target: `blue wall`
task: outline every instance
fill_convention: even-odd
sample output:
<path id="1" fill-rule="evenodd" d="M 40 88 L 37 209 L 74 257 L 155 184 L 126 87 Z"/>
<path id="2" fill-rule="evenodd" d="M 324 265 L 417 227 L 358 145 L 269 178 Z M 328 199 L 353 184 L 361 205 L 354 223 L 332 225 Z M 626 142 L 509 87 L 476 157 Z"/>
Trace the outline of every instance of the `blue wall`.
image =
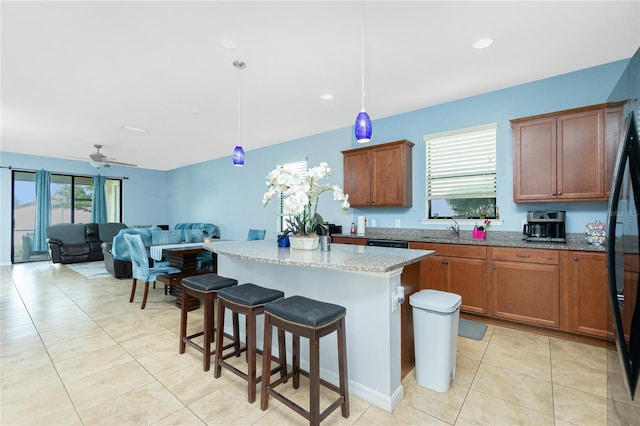
<path id="1" fill-rule="evenodd" d="M 495 230 L 519 231 L 527 210 L 538 209 L 567 210 L 567 232 L 583 232 L 585 223 L 599 219 L 606 220 L 606 202 L 529 204 L 513 204 L 513 146 L 510 119 L 605 102 L 626 67 L 628 59 L 563 75 L 381 119 L 374 119 L 372 145 L 407 138 L 416 144 L 413 150 L 413 206 L 409 208 L 353 209 L 344 214 L 328 192 L 321 197 L 319 211 L 329 222 L 343 225 L 347 229 L 358 215 L 364 215 L 368 220 L 375 219 L 378 227 L 394 227 L 397 218 L 403 228 L 428 228 L 419 221 L 425 218 L 425 146 L 422 137 L 427 134 L 493 122 L 497 122 L 498 204 L 504 225 Z M 267 228 L 267 239 L 275 239 L 276 205 L 262 206 L 262 196 L 266 189 L 265 176 L 278 164 L 307 158 L 311 167 L 325 160 L 333 170 L 329 182 L 342 185 L 343 179 L 341 151 L 358 146 L 349 127 L 246 152 L 246 165 L 242 168 L 233 167 L 230 156 L 164 172 L 133 168 L 115 167 L 103 172 L 107 176 L 125 176 L 123 221 L 128 224 L 168 224 L 172 226 L 179 222 L 212 222 L 220 226 L 222 238 L 245 240 L 248 228 Z M 26 169 L 40 169 L 77 174 L 93 175 L 97 172 L 85 162 L 14 154 L 1 152 L 0 165 Z M 9 263 L 11 217 L 11 175 L 7 169 L 0 169 L 0 264 Z"/>

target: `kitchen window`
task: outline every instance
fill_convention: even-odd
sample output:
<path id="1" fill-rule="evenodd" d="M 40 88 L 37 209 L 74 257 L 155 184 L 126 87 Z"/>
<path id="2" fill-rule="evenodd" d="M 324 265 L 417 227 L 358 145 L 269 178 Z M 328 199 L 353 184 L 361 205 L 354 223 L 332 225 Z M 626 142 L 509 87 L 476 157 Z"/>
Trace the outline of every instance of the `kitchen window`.
<path id="1" fill-rule="evenodd" d="M 280 198 L 279 202 L 277 219 L 276 232 L 282 232 L 286 227 L 286 220 L 290 218 L 290 216 L 284 214 L 284 203 L 285 195 L 280 194 Z M 282 165 L 283 168 L 290 171 L 303 175 L 306 175 L 307 171 L 308 163 L 306 159 L 301 161 L 286 163 Z"/>
<path id="2" fill-rule="evenodd" d="M 426 147 L 426 210 L 428 219 L 457 218 L 496 218 L 496 135 L 497 123 L 483 125 L 443 132 L 424 136 Z"/>

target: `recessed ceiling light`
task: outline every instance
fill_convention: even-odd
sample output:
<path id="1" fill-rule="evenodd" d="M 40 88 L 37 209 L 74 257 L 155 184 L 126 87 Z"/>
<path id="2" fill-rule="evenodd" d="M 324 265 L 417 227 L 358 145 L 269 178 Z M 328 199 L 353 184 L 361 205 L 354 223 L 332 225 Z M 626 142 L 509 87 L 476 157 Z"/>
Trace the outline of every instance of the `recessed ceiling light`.
<path id="1" fill-rule="evenodd" d="M 473 43 L 473 47 L 476 49 L 483 49 L 488 47 L 492 45 L 494 41 L 492 38 L 482 38 L 477 40 Z"/>
<path id="2" fill-rule="evenodd" d="M 147 131 L 146 129 L 138 128 L 126 125 L 124 125 L 120 127 L 122 128 L 120 129 L 124 130 L 139 133 L 147 133 Z"/>
<path id="3" fill-rule="evenodd" d="M 236 49 L 238 46 L 237 42 L 232 39 L 228 37 L 223 37 L 219 39 L 219 44 L 223 47 L 227 49 Z"/>
<path id="4" fill-rule="evenodd" d="M 193 115 L 200 116 L 201 114 L 201 112 L 197 110 L 193 110 L 192 113 Z"/>
<path id="5" fill-rule="evenodd" d="M 329 93 L 325 93 L 320 96 L 322 100 L 331 100 L 335 97 L 333 95 Z"/>

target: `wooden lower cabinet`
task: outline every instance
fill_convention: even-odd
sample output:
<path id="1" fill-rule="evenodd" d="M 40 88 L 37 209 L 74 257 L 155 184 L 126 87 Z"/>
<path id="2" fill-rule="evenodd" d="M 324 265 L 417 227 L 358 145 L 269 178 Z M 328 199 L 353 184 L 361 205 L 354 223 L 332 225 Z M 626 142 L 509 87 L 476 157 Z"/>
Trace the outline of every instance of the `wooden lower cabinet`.
<path id="1" fill-rule="evenodd" d="M 560 280 L 559 257 L 557 251 L 548 250 L 493 247 L 492 252 L 490 275 L 492 297 L 490 315 L 497 318 L 554 328 L 560 328 Z"/>
<path id="2" fill-rule="evenodd" d="M 485 247 L 451 244 L 410 243 L 410 248 L 417 249 L 434 250 L 436 254 L 420 262 L 420 289 L 434 289 L 459 294 L 462 299 L 461 311 L 487 315 L 487 269 L 486 255 L 487 251 Z"/>
<path id="3" fill-rule="evenodd" d="M 363 245 L 367 245 L 367 239 L 363 237 L 357 238 L 359 237 L 348 237 L 332 236 L 332 243 L 339 244 Z"/>
<path id="4" fill-rule="evenodd" d="M 567 306 L 570 316 L 571 331 L 598 337 L 612 337 L 608 309 L 609 300 L 606 262 L 605 253 L 581 252 L 571 252 L 566 254 L 570 263 L 570 272 L 567 276 L 570 287 L 570 301 Z"/>

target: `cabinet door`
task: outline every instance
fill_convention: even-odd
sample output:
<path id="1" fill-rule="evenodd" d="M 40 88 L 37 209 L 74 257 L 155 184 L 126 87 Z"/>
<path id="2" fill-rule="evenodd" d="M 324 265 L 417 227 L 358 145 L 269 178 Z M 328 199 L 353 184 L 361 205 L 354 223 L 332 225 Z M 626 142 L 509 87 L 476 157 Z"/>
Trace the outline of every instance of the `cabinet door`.
<path id="1" fill-rule="evenodd" d="M 559 290 L 559 267 L 555 265 L 533 264 L 509 262 L 494 262 L 492 268 L 492 315 L 499 318 L 556 328 L 560 327 Z"/>
<path id="2" fill-rule="evenodd" d="M 343 161 L 344 179 L 344 193 L 349 195 L 349 201 L 352 207 L 366 207 L 370 206 L 371 197 L 370 192 L 370 171 L 369 167 L 370 159 L 370 150 L 360 150 L 349 153 L 344 153 Z"/>
<path id="3" fill-rule="evenodd" d="M 571 305 L 572 311 L 572 330 L 578 332 L 600 337 L 607 337 L 608 321 L 607 315 L 608 297 L 608 286 L 605 255 L 600 253 L 576 253 L 572 254 L 571 287 L 572 301 Z"/>
<path id="4" fill-rule="evenodd" d="M 370 155 L 371 191 L 371 206 L 411 206 L 411 189 L 407 190 L 407 178 L 411 180 L 411 163 L 405 161 L 407 147 L 403 144 L 395 144 L 391 145 L 383 145 L 372 149 Z"/>
<path id="5" fill-rule="evenodd" d="M 452 293 L 459 294 L 462 298 L 461 310 L 481 314 L 487 314 L 487 300 L 486 289 L 487 285 L 486 272 L 486 260 L 476 259 L 452 258 L 447 258 L 447 291 Z"/>
<path id="6" fill-rule="evenodd" d="M 514 202 L 525 202 L 551 200 L 555 199 L 556 187 L 556 120 L 553 116 L 517 123 L 514 127 Z"/>
<path id="7" fill-rule="evenodd" d="M 605 112 L 605 197 L 608 198 L 613 176 L 615 166 L 615 162 L 620 141 L 622 128 L 622 107 L 614 107 L 612 108 L 607 108 Z"/>
<path id="8" fill-rule="evenodd" d="M 422 260 L 420 263 L 420 290 L 429 289 L 444 291 L 446 291 L 446 262 L 444 257 L 435 255 Z"/>
<path id="9" fill-rule="evenodd" d="M 604 109 L 598 109 L 577 113 L 560 115 L 557 119 L 558 132 L 557 143 L 557 194 L 559 199 L 604 199 Z"/>

